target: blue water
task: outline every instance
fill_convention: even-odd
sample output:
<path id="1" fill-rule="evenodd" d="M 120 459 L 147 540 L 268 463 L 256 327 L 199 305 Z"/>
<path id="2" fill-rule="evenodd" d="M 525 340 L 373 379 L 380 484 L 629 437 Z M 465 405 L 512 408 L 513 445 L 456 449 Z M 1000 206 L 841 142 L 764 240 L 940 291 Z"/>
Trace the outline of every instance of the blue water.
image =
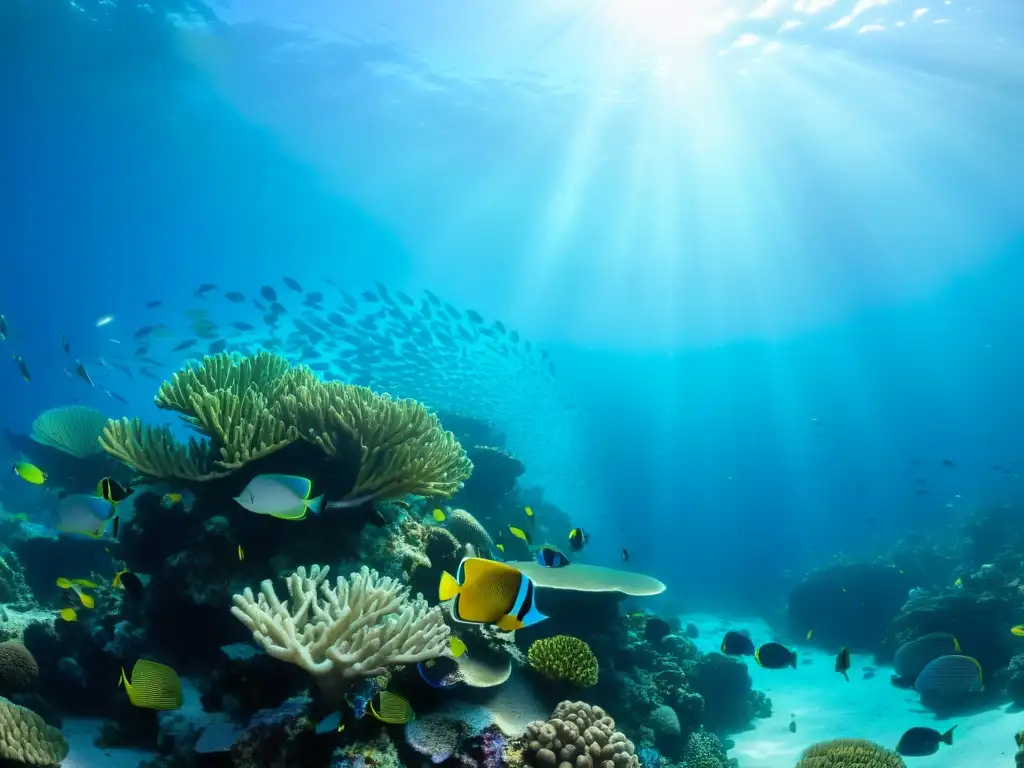
<path id="1" fill-rule="evenodd" d="M 251 295 L 286 274 L 326 294 L 325 277 L 357 293 L 378 280 L 414 295 L 429 288 L 447 301 L 500 320 L 551 354 L 557 378 L 513 387 L 482 369 L 474 386 L 495 405 L 481 414 L 505 428 L 533 483 L 593 533 L 593 559 L 616 565 L 625 546 L 633 567 L 657 574 L 687 606 L 767 605 L 785 592 L 789 577 L 840 552 L 871 555 L 910 531 L 940 531 L 978 504 L 1020 504 L 1021 478 L 989 470 L 996 464 L 1023 471 L 1021 330 L 1024 244 L 1024 58 L 1024 7 L 1012 2 L 695 2 L 689 15 L 670 2 L 531 0 L 509 8 L 471 2 L 355 2 L 121 3 L 9 0 L 0 13 L 1 310 L 12 327 L 4 351 L 23 355 L 34 379 L 24 383 L 12 363 L 0 365 L 1 425 L 22 432 L 42 409 L 78 401 L 110 415 L 166 420 L 150 403 L 158 383 L 96 366 L 96 356 L 114 360 L 139 325 L 181 317 L 201 282 Z M 129 407 L 65 374 L 60 332 L 103 385 L 129 400 Z M 928 476 L 930 496 L 915 495 L 916 476 Z M 166 377 L 187 358 L 164 359 Z M 110 312 L 116 321 L 98 329 L 94 319 Z"/>

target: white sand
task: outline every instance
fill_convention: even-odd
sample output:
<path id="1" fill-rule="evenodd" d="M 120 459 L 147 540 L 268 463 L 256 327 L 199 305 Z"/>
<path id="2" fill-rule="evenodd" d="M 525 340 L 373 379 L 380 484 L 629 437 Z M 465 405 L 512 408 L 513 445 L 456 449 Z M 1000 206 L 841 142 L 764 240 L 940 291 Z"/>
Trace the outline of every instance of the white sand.
<path id="1" fill-rule="evenodd" d="M 129 748 L 99 748 L 93 743 L 98 734 L 103 721 L 98 719 L 65 718 L 61 730 L 70 745 L 69 756 L 62 762 L 62 768 L 136 768 L 143 762 L 155 758 L 155 753 Z"/>
<path id="2" fill-rule="evenodd" d="M 773 717 L 755 721 L 755 730 L 734 735 L 735 747 L 727 754 L 738 759 L 741 768 L 794 768 L 803 750 L 815 742 L 836 738 L 866 738 L 893 749 L 906 729 L 916 726 L 932 727 L 944 731 L 956 724 L 953 746 L 941 745 L 938 753 L 929 757 L 906 758 L 908 765 L 935 768 L 1013 768 L 1016 749 L 1014 734 L 1024 727 L 1024 713 L 1010 715 L 1001 708 L 942 720 L 920 705 L 916 692 L 891 686 L 892 668 L 875 664 L 872 657 L 853 657 L 849 684 L 834 669 L 834 657 L 812 648 L 795 646 L 801 661 L 811 660 L 795 670 L 763 670 L 751 659 L 746 659 L 755 689 L 765 692 L 772 700 Z M 727 621 L 711 616 L 683 616 L 684 623 L 693 622 L 701 631 L 696 645 L 704 652 L 718 651 L 723 633 L 729 629 L 747 629 L 757 644 L 774 639 L 763 620 Z M 864 666 L 876 668 L 875 678 L 864 680 Z M 797 733 L 790 733 L 791 713 L 795 714 Z"/>

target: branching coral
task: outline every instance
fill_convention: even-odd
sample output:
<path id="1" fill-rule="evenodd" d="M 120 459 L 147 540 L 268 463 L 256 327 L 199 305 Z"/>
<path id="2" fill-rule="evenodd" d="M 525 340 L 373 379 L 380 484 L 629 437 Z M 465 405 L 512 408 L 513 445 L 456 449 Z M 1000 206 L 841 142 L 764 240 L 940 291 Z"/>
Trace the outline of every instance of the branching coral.
<path id="1" fill-rule="evenodd" d="M 286 580 L 290 599 L 283 602 L 278 599 L 269 580 L 263 581 L 258 597 L 248 588 L 233 597 L 232 614 L 252 632 L 254 640 L 272 657 L 293 663 L 310 672 L 326 694 L 338 693 L 354 680 L 383 674 L 389 666 L 413 664 L 442 655 L 446 649 L 449 630 L 438 607 L 430 607 L 420 595 L 410 600 L 408 588 L 365 567 L 347 579 L 339 577 L 335 586 L 324 583 L 330 568 L 313 565 L 308 574 L 302 566 Z"/>
<path id="2" fill-rule="evenodd" d="M 816 743 L 805 751 L 795 768 L 906 768 L 906 764 L 898 754 L 867 740 L 859 739 L 839 739 Z"/>
<path id="3" fill-rule="evenodd" d="M 80 405 L 71 405 L 50 409 L 37 416 L 32 425 L 31 437 L 34 441 L 51 447 L 78 458 L 85 458 L 102 452 L 99 438 L 108 419 L 98 410 Z"/>
<path id="4" fill-rule="evenodd" d="M 207 480 L 222 476 L 302 439 L 320 447 L 330 458 L 357 463 L 355 482 L 344 498 L 363 501 L 401 498 L 407 495 L 450 496 L 470 474 L 473 466 L 455 437 L 443 429 L 437 417 L 418 402 L 379 395 L 366 388 L 335 382 L 324 382 L 306 366 L 290 367 L 284 358 L 263 352 L 252 357 L 236 357 L 226 353 L 205 357 L 201 365 L 183 368 L 162 385 L 155 401 L 158 407 L 177 412 L 186 423 L 210 439 L 208 444 L 191 443 L 188 448 L 177 443 L 166 428 L 154 429 L 126 420 L 109 422 L 100 441 L 105 450 L 150 477 Z"/>
<path id="5" fill-rule="evenodd" d="M 598 683 L 598 660 L 586 642 L 578 638 L 565 635 L 559 635 L 554 637 L 537 640 L 530 645 L 528 652 L 528 661 L 531 667 L 545 677 L 556 680 L 565 681 L 581 687 L 589 687 Z"/>

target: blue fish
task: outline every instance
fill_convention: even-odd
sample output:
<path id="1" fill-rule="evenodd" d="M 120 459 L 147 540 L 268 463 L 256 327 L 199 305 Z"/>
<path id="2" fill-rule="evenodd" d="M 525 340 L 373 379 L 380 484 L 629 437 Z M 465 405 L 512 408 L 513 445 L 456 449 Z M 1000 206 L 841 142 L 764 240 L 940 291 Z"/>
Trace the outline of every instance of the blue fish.
<path id="1" fill-rule="evenodd" d="M 570 564 L 569 560 L 563 553 L 552 547 L 545 545 L 538 549 L 536 555 L 536 562 L 543 567 L 557 568 L 561 568 Z"/>

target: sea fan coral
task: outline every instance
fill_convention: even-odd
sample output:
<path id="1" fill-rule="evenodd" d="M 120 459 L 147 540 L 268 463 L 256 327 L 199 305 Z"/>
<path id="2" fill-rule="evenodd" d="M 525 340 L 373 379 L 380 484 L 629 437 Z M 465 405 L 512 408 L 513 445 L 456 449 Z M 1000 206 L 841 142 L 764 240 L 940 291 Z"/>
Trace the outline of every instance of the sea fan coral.
<path id="1" fill-rule="evenodd" d="M 107 421 L 103 413 L 93 408 L 77 405 L 70 405 L 50 409 L 39 415 L 32 424 L 31 436 L 34 441 L 78 458 L 85 458 L 101 453 L 103 449 L 99 441 Z"/>

